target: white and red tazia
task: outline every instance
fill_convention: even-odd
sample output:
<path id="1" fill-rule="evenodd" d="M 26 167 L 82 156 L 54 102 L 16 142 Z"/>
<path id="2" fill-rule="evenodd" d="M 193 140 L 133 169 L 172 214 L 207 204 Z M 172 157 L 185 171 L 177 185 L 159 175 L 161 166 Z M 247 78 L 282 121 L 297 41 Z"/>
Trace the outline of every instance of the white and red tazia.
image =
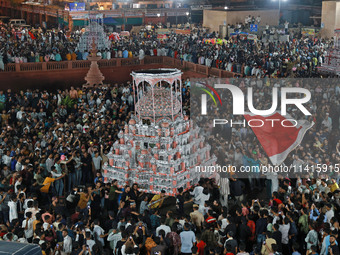
<path id="1" fill-rule="evenodd" d="M 254 133 L 258 139 L 267 155 L 270 159 L 273 165 L 280 165 L 286 158 L 290 152 L 300 144 L 307 130 L 311 128 L 315 124 L 310 122 L 307 120 L 296 120 L 297 124 L 296 126 L 289 127 L 285 127 L 281 125 L 282 120 L 294 119 L 289 115 L 282 116 L 278 111 L 270 115 L 263 115 L 265 116 L 255 115 L 248 112 L 244 114 L 244 118 L 249 122 L 250 120 L 255 119 L 263 120 L 264 124 L 262 127 L 251 127 Z M 273 119 L 280 120 L 273 123 L 268 120 Z M 291 122 L 293 126 L 296 123 Z M 286 121 L 285 125 L 289 125 Z"/>

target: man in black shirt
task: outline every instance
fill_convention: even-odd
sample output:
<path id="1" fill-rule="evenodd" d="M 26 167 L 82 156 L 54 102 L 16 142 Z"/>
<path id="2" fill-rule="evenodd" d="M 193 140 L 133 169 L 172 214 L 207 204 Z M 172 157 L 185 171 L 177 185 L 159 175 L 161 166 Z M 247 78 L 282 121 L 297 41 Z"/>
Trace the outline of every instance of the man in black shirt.
<path id="1" fill-rule="evenodd" d="M 265 233 L 267 230 L 267 221 L 268 211 L 264 209 L 260 211 L 260 217 L 256 222 L 256 228 L 257 242 L 257 246 L 259 250 L 262 246 L 262 244 L 265 239 Z"/>
<path id="2" fill-rule="evenodd" d="M 82 173 L 83 179 L 82 184 L 85 185 L 87 184 L 85 183 L 92 183 L 93 178 L 92 173 L 92 159 L 88 152 L 84 152 L 84 153 L 81 158 L 82 168 Z"/>
<path id="3" fill-rule="evenodd" d="M 176 197 L 176 204 L 178 215 L 184 215 L 184 203 L 183 192 L 183 188 L 181 187 L 182 188 L 178 188 L 178 195 Z"/>
<path id="4" fill-rule="evenodd" d="M 244 201 L 243 200 L 243 190 L 245 186 L 245 184 L 240 180 L 235 178 L 233 182 L 232 180 L 230 184 L 231 186 L 231 194 L 240 202 Z"/>
<path id="5" fill-rule="evenodd" d="M 225 255 L 229 249 L 226 248 L 229 247 L 230 247 L 230 251 L 234 254 L 237 254 L 237 249 L 238 245 L 237 240 L 236 240 L 233 238 L 234 234 L 232 231 L 229 231 L 227 234 L 227 239 L 224 245 L 225 249 L 225 253 L 224 251 Z"/>
<path id="6" fill-rule="evenodd" d="M 339 255 L 339 248 L 337 244 L 336 243 L 336 239 L 335 235 L 331 235 L 329 241 L 330 241 L 330 245 L 328 249 L 330 255 Z"/>
<path id="7" fill-rule="evenodd" d="M 74 159 L 72 158 L 75 156 L 75 152 L 73 152 L 72 156 L 66 163 L 67 168 L 68 172 L 68 191 L 70 192 L 72 190 L 72 186 L 75 186 L 76 184 L 76 180 L 75 165 L 76 163 Z"/>
<path id="8" fill-rule="evenodd" d="M 121 249 L 123 245 L 124 245 L 127 240 L 127 234 L 126 232 L 122 232 L 121 235 L 122 235 L 122 239 L 121 240 L 117 242 L 116 246 L 116 250 L 115 254 L 122 255 Z"/>
<path id="9" fill-rule="evenodd" d="M 277 250 L 278 252 L 282 252 L 282 242 L 281 244 L 282 239 L 282 235 L 280 231 L 279 230 L 279 226 L 278 224 L 274 224 L 272 228 L 273 230 L 272 238 L 276 240 Z"/>
<path id="10" fill-rule="evenodd" d="M 237 231 L 237 236 L 239 241 L 245 243 L 246 243 L 248 239 L 251 234 L 250 228 L 247 225 L 247 221 L 244 217 L 243 219 L 242 217 L 241 222 L 238 226 Z"/>

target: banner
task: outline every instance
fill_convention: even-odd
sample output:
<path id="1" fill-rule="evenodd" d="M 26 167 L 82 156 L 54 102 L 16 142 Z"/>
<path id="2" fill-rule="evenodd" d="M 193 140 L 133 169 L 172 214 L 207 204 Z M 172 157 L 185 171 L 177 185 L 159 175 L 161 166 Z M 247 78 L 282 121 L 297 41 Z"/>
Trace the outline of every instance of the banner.
<path id="1" fill-rule="evenodd" d="M 103 19 L 103 17 L 104 17 L 102 13 L 98 14 L 93 14 L 89 13 L 91 14 L 86 14 L 88 15 L 88 19 L 93 20 L 99 19 Z"/>
<path id="2" fill-rule="evenodd" d="M 212 5 L 191 5 L 191 10 L 207 10 L 212 9 Z"/>
<path id="3" fill-rule="evenodd" d="M 73 20 L 84 20 L 88 18 L 88 15 L 87 15 L 83 13 L 70 13 L 70 17 L 71 16 Z M 64 21 L 67 22 L 65 19 L 64 17 Z M 65 17 L 67 17 L 66 15 Z"/>
<path id="4" fill-rule="evenodd" d="M 156 29 L 156 33 L 159 34 L 168 34 L 171 32 L 167 29 Z"/>
<path id="5" fill-rule="evenodd" d="M 158 40 L 166 40 L 168 38 L 166 34 L 158 34 L 157 37 Z"/>
<path id="6" fill-rule="evenodd" d="M 315 36 L 315 29 L 311 28 L 302 28 L 301 33 L 303 36 Z"/>
<path id="7" fill-rule="evenodd" d="M 184 16 L 188 16 L 186 15 L 187 11 L 177 11 L 175 12 L 167 12 L 167 15 L 168 17 L 173 16 L 171 17 L 179 16 L 177 17 Z"/>
<path id="8" fill-rule="evenodd" d="M 159 17 L 157 16 L 162 17 L 163 17 L 166 15 L 163 13 L 145 13 L 145 16 L 148 17 Z"/>
<path id="9" fill-rule="evenodd" d="M 143 13 L 137 12 L 127 12 L 123 15 L 126 17 L 143 17 Z"/>
<path id="10" fill-rule="evenodd" d="M 176 34 L 189 35 L 190 35 L 191 31 L 190 29 L 182 29 L 184 30 L 180 29 L 176 29 L 175 32 Z"/>
<path id="11" fill-rule="evenodd" d="M 71 12 L 76 11 L 85 11 L 85 3 L 69 3 L 69 9 Z"/>
<path id="12" fill-rule="evenodd" d="M 217 45 L 227 44 L 228 42 L 227 40 L 218 38 L 206 38 L 201 41 L 205 44 L 219 44 Z"/>
<path id="13" fill-rule="evenodd" d="M 105 18 L 111 17 L 114 18 L 122 17 L 122 14 L 120 13 L 107 13 L 109 14 L 105 14 Z"/>

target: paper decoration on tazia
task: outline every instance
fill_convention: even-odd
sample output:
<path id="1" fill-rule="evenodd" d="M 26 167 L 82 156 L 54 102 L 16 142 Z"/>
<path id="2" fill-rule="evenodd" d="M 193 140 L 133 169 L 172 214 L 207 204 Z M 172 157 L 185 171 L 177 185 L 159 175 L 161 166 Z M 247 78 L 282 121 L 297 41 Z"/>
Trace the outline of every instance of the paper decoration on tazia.
<path id="1" fill-rule="evenodd" d="M 194 170 L 196 166 L 214 166 L 217 158 L 210 154 L 211 147 L 204 144 L 204 138 L 199 135 L 200 129 L 194 126 L 192 121 L 183 113 L 181 105 L 182 100 L 181 96 L 182 86 L 181 71 L 176 69 L 156 69 L 132 72 L 135 99 L 134 97 L 136 115 L 132 117 L 118 135 L 119 140 L 114 143 L 108 156 L 109 160 L 103 167 L 104 182 L 109 182 L 116 178 L 120 186 L 137 183 L 141 190 L 149 193 L 158 194 L 164 189 L 169 196 L 176 196 L 178 188 L 183 187 L 185 191 L 198 182 L 201 177 L 210 177 L 209 173 L 203 173 Z"/>

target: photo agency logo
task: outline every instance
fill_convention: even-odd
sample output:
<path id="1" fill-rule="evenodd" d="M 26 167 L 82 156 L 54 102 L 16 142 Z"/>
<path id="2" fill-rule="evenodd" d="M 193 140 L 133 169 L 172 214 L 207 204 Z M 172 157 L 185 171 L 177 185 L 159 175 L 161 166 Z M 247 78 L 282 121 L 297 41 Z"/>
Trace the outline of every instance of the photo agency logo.
<path id="1" fill-rule="evenodd" d="M 222 148 L 229 151 L 231 142 L 236 146 L 241 146 L 243 142 L 254 141 L 263 148 L 273 165 L 280 165 L 289 153 L 301 143 L 305 134 L 314 124 L 312 113 L 314 114 L 315 110 L 314 100 L 315 88 L 313 92 L 313 81 L 309 80 L 285 79 L 236 79 L 232 78 L 228 79 L 209 78 L 191 80 L 190 95 L 190 102 L 191 106 L 190 117 L 197 126 L 202 130 L 211 146 L 218 144 L 218 148 Z M 225 158 L 223 152 L 220 160 L 222 166 Z M 253 141 L 253 135 L 257 138 Z M 246 141 L 249 136 L 251 139 Z"/>
<path id="2" fill-rule="evenodd" d="M 223 102 L 220 95 L 215 89 L 219 89 L 228 90 L 231 94 L 233 100 L 227 100 L 227 104 L 232 104 L 232 116 L 238 116 L 242 115 L 246 118 L 241 122 L 233 119 L 213 118 L 213 128 L 217 125 L 223 125 L 228 124 L 232 127 L 236 125 L 239 125 L 259 128 L 264 126 L 267 122 L 273 127 L 278 124 L 284 127 L 298 127 L 298 121 L 290 116 L 287 111 L 288 105 L 293 106 L 289 108 L 296 108 L 292 110 L 300 110 L 304 116 L 310 116 L 311 114 L 307 109 L 304 104 L 308 103 L 311 99 L 311 93 L 307 88 L 289 87 L 280 87 L 282 88 L 274 87 L 272 89 L 272 103 L 270 109 L 257 109 L 254 105 L 254 95 L 252 87 L 246 87 L 246 94 L 237 86 L 229 84 L 216 84 L 212 86 L 205 84 L 197 84 L 204 93 L 201 94 L 201 115 L 203 116 L 208 115 L 208 104 L 207 95 L 209 95 L 217 108 L 218 105 L 214 97 L 214 94 L 222 107 L 224 102 Z M 245 105 L 247 102 L 248 112 L 245 111 Z M 279 105 L 279 98 L 280 100 L 280 108 Z M 255 115 L 259 118 L 254 118 Z"/>

